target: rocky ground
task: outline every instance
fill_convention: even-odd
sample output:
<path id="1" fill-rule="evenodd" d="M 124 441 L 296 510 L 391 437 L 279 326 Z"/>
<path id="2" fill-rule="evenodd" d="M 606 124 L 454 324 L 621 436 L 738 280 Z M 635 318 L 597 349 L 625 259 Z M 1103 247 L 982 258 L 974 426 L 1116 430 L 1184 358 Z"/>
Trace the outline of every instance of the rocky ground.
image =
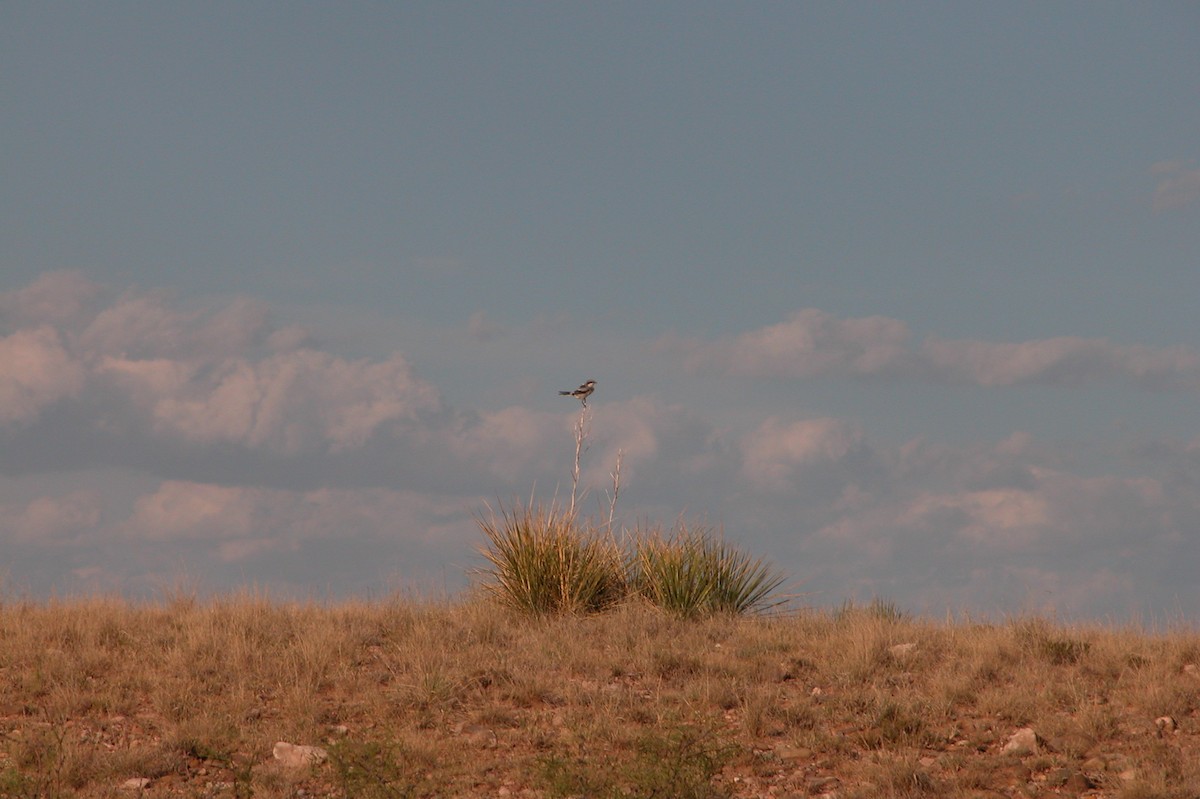
<path id="1" fill-rule="evenodd" d="M 100 600 L 70 604 L 0 606 L 0 796 L 165 797 L 432 796 L 595 797 L 1200 797 L 1200 638 L 1189 632 L 1150 634 L 1129 629 L 1073 628 L 1027 618 L 995 624 L 923 622 L 878 607 L 770 618 L 674 619 L 639 605 L 592 617 L 533 620 L 514 616 L 483 603 L 292 606 L 240 598 L 209 604 L 181 601 L 153 609 Z"/>

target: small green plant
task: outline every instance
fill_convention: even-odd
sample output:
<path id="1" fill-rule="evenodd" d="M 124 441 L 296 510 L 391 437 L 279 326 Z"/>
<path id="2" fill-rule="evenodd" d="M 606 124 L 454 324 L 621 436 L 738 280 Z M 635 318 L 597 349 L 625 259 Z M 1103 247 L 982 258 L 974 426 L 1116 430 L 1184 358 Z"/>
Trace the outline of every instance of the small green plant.
<path id="1" fill-rule="evenodd" d="M 887 623 L 893 624 L 905 621 L 910 617 L 895 602 L 876 597 L 866 605 L 859 605 L 851 600 L 844 601 L 841 607 L 836 610 L 834 614 L 835 619 L 840 622 L 850 620 L 857 616 L 863 616 Z"/>
<path id="2" fill-rule="evenodd" d="M 627 592 L 622 559 L 619 549 L 611 537 L 594 533 L 581 526 L 574 516 L 554 507 L 531 504 L 506 510 L 502 505 L 499 512 L 477 521 L 488 542 L 482 553 L 492 566 L 484 572 L 492 578 L 484 586 L 504 604 L 522 612 L 536 615 L 556 613 L 585 613 L 603 610 L 623 598 Z"/>
<path id="3" fill-rule="evenodd" d="M 367 799 L 405 799 L 416 795 L 419 785 L 402 765 L 405 753 L 396 745 L 374 742 L 344 740 L 336 743 L 329 749 L 329 759 L 338 783 L 346 796 Z"/>
<path id="4" fill-rule="evenodd" d="M 883 742 L 892 745 L 913 741 L 919 741 L 921 734 L 924 730 L 925 724 L 921 716 L 910 712 L 905 708 L 891 701 L 883 703 L 874 721 Z"/>
<path id="5" fill-rule="evenodd" d="M 53 799 L 70 794 L 73 781 L 71 771 L 71 754 L 68 750 L 66 726 L 56 722 L 51 728 L 33 733 L 21 740 L 15 752 L 7 753 L 14 762 L 0 774 L 0 796 L 49 798 Z"/>
<path id="6" fill-rule="evenodd" d="M 0 796 L 16 799 L 32 799 L 45 796 L 56 796 L 57 794 L 47 792 L 47 788 L 38 780 L 12 767 L 9 767 L 0 772 Z"/>
<path id="7" fill-rule="evenodd" d="M 779 604 L 773 597 L 785 578 L 759 559 L 752 558 L 722 540 L 717 534 L 705 528 L 691 529 L 682 524 L 670 538 L 656 530 L 638 535 L 631 561 L 631 583 L 639 593 L 653 604 L 684 617 L 713 613 L 739 614 L 766 609 Z"/>
<path id="8" fill-rule="evenodd" d="M 1080 661 L 1091 649 L 1090 642 L 1067 635 L 1063 635 L 1043 619 L 1028 619 L 1019 621 L 1014 628 L 1016 638 L 1025 648 L 1053 665 L 1071 665 Z"/>
<path id="9" fill-rule="evenodd" d="M 1039 650 L 1043 657 L 1053 665 L 1068 665 L 1076 663 L 1090 650 L 1091 646 L 1089 642 L 1066 637 L 1047 637 L 1040 641 Z"/>
<path id="10" fill-rule="evenodd" d="M 542 778 L 548 792 L 555 797 L 586 796 L 598 799 L 719 799 L 730 794 L 714 783 L 718 774 L 737 752 L 737 747 L 718 741 L 710 729 L 686 725 L 666 732 L 647 733 L 636 741 L 633 755 L 619 762 L 599 761 L 586 757 L 569 758 L 549 757 L 542 760 Z"/>

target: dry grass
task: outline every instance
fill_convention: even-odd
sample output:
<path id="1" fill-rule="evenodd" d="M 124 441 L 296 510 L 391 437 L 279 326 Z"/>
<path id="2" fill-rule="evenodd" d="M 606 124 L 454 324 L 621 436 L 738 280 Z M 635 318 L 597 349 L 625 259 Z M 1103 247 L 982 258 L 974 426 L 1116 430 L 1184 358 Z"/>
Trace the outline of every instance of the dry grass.
<path id="1" fill-rule="evenodd" d="M 1192 633 L 1153 635 L 1120 629 L 1057 626 L 1034 618 L 995 624 L 923 622 L 869 608 L 773 617 L 715 616 L 684 620 L 634 601 L 599 615 L 528 617 L 484 600 L 432 605 L 408 601 L 331 605 L 278 604 L 247 595 L 203 604 L 182 598 L 155 607 L 104 599 L 0 605 L 0 795 L 108 797 L 483 796 L 708 797 L 718 796 L 959 797 L 1039 796 L 1190 797 L 1200 795 L 1200 673 L 1200 637 Z M 321 765 L 289 771 L 271 761 L 277 740 L 326 746 L 331 758 Z M 1044 740 L 1036 754 L 1002 754 L 1008 736 L 1028 725 Z M 119 787 L 135 776 L 153 780 L 143 791 Z M 1171 715 L 1178 728 L 1154 723 Z"/>

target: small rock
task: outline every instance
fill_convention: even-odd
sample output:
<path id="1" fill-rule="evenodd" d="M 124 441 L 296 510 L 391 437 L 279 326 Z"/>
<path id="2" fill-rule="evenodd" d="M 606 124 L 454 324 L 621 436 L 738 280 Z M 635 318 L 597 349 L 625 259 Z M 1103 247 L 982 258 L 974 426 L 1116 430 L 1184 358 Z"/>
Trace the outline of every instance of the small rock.
<path id="1" fill-rule="evenodd" d="M 839 782 L 838 778 L 831 776 L 809 778 L 806 784 L 806 789 L 810 795 L 825 794 L 837 786 Z"/>
<path id="2" fill-rule="evenodd" d="M 122 783 L 120 787 L 127 790 L 136 790 L 140 791 L 145 789 L 151 784 L 151 779 L 142 777 L 137 777 L 135 778 L 131 778 Z"/>
<path id="3" fill-rule="evenodd" d="M 1073 771 L 1064 786 L 1068 790 L 1078 793 L 1084 791 L 1091 790 L 1097 787 L 1097 783 L 1086 775 L 1077 771 Z"/>
<path id="4" fill-rule="evenodd" d="M 916 647 L 916 643 L 902 643 L 889 647 L 888 651 L 895 659 L 905 659 L 915 651 Z"/>
<path id="5" fill-rule="evenodd" d="M 273 746 L 273 756 L 281 765 L 291 768 L 296 768 L 320 763 L 326 760 L 328 753 L 324 748 L 317 746 L 292 744 L 280 741 Z"/>
<path id="6" fill-rule="evenodd" d="M 1178 728 L 1176 720 L 1170 716 L 1163 716 L 1155 719 L 1155 725 L 1157 729 L 1157 733 L 1160 738 L 1167 734 L 1176 732 Z"/>
<path id="7" fill-rule="evenodd" d="M 1195 664 L 1188 664 L 1184 665 L 1182 671 L 1184 673 L 1196 678 L 1200 678 L 1200 668 Z"/>
<path id="8" fill-rule="evenodd" d="M 1084 772 L 1093 773 L 1100 773 L 1105 771 L 1107 767 L 1106 761 L 1100 757 L 1092 757 L 1081 763 L 1081 768 Z"/>
<path id="9" fill-rule="evenodd" d="M 1050 738 L 1041 742 L 1050 752 L 1068 755 L 1074 757 L 1082 757 L 1092 749 L 1097 743 L 1094 738 L 1085 734 L 1076 732 Z"/>
<path id="10" fill-rule="evenodd" d="M 1016 731 L 1001 749 L 1001 754 L 1026 755 L 1035 755 L 1039 752 L 1037 735 L 1033 729 L 1026 727 Z"/>
<path id="11" fill-rule="evenodd" d="M 799 747 L 782 746 L 775 750 L 775 754 L 781 762 L 789 763 L 793 763 L 810 760 L 813 754 L 811 750 Z"/>
<path id="12" fill-rule="evenodd" d="M 332 728 L 332 732 L 339 737 L 343 737 L 349 735 L 349 730 L 348 726 L 343 724 L 339 724 Z"/>

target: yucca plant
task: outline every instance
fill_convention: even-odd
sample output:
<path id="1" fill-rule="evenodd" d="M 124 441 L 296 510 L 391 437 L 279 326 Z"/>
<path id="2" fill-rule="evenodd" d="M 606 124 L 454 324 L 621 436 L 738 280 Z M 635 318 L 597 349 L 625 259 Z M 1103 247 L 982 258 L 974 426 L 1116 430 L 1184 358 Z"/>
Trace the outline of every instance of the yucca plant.
<path id="1" fill-rule="evenodd" d="M 631 583 L 635 590 L 651 603 L 678 615 L 690 617 L 699 614 L 708 608 L 713 585 L 711 579 L 703 573 L 705 564 L 696 555 L 696 542 L 666 537 L 658 529 L 650 532 L 639 532 L 630 565 Z"/>
<path id="2" fill-rule="evenodd" d="M 644 531 L 637 535 L 630 561 L 631 583 L 638 592 L 653 604 L 683 617 L 714 613 L 742 614 L 767 609 L 781 603 L 774 595 L 785 579 L 761 559 L 752 558 L 726 542 L 718 533 L 707 528 L 689 529 L 682 522 L 671 536 L 664 536 L 661 530 Z"/>
<path id="3" fill-rule="evenodd" d="M 531 504 L 506 509 L 502 504 L 498 511 L 476 519 L 488 542 L 481 552 L 492 566 L 482 570 L 486 577 L 484 587 L 502 603 L 519 611 L 536 615 L 558 613 L 583 613 L 603 610 L 625 596 L 624 558 L 610 536 L 601 535 L 578 524 L 574 515 L 553 506 Z"/>

